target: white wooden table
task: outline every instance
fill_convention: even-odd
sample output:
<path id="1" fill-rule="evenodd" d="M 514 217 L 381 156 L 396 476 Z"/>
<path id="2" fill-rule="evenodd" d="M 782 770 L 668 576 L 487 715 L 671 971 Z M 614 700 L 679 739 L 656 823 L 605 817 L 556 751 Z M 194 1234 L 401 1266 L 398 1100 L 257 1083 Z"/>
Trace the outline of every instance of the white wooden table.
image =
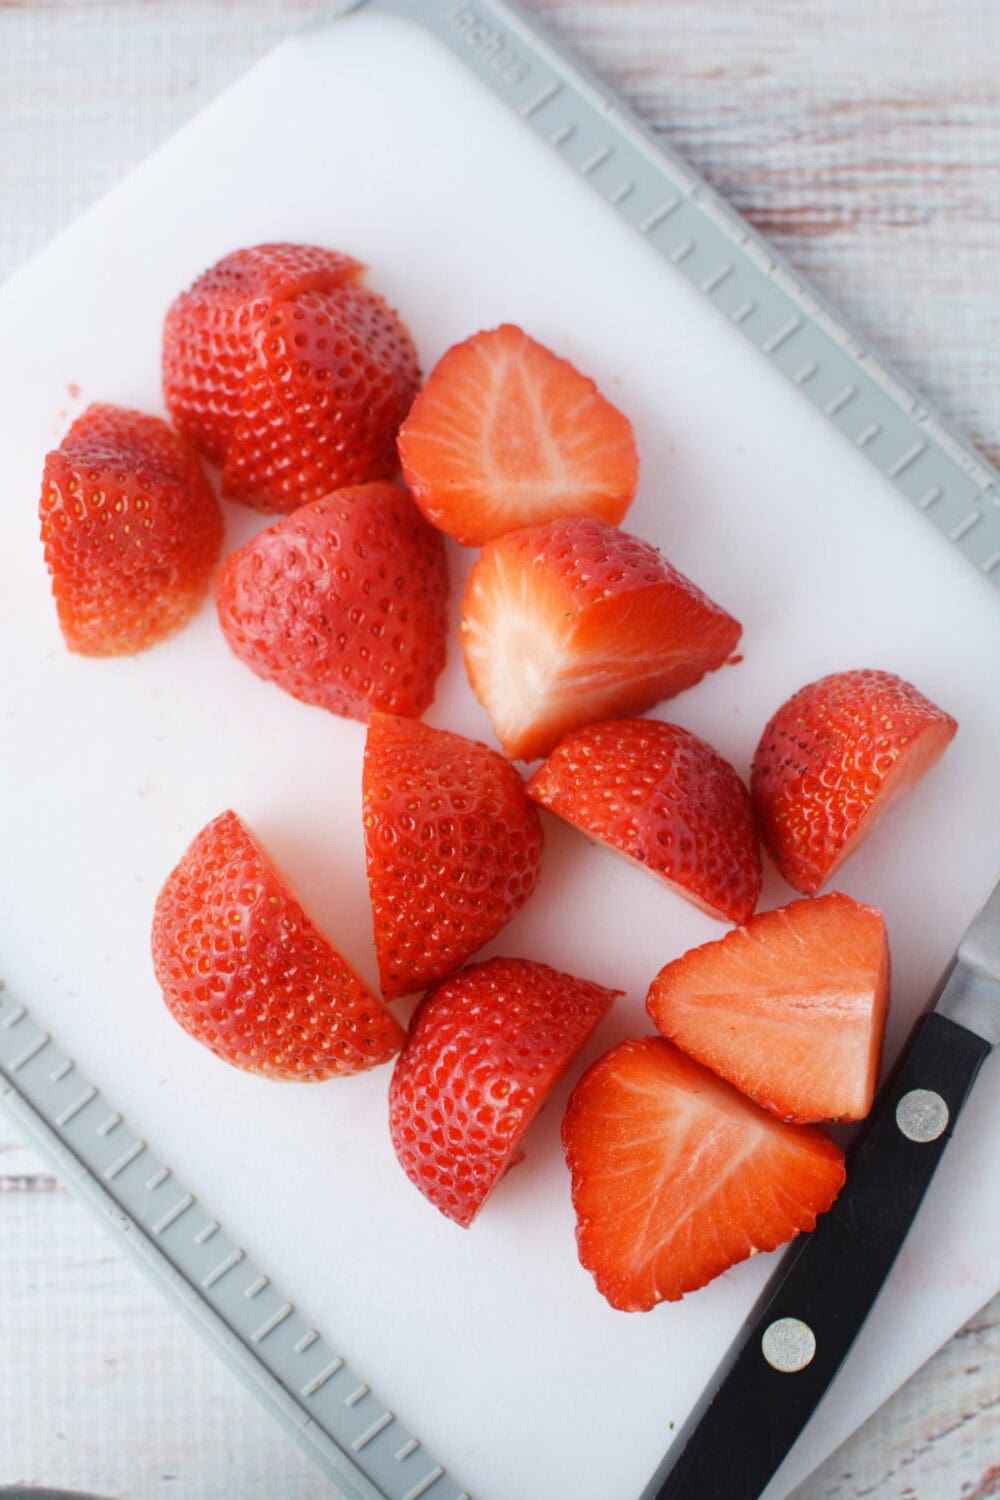
<path id="1" fill-rule="evenodd" d="M 533 9 L 768 234 L 995 460 L 1000 456 L 1000 7 L 995 0 L 631 0 L 529 0 Z M 134 1500 L 175 1495 L 186 1500 L 305 1500 L 329 1494 L 329 1486 L 25 1148 L 0 1117 L 0 1484 L 62 1484 Z M 323 9 L 320 0 L 49 0 L 0 4 L 0 278 L 7 274 L 290 29 Z M 971 1322 L 798 1492 L 797 1500 L 983 1500 L 1000 1495 L 1000 1305 L 999 1298 Z"/>

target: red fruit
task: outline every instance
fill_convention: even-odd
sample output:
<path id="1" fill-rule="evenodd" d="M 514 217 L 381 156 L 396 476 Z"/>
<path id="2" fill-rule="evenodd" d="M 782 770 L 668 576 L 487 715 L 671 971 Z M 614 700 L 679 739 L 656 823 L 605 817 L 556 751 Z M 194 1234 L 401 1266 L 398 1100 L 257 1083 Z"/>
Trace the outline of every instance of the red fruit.
<path id="1" fill-rule="evenodd" d="M 708 914 L 725 920 L 743 921 L 754 911 L 761 887 L 760 855 L 749 795 L 732 766 L 707 743 L 679 726 L 646 719 L 606 721 L 569 734 L 530 779 L 528 795 L 576 828 L 636 862 Z"/>
<path id="2" fill-rule="evenodd" d="M 718 940 L 693 949 L 660 970 L 647 995 L 646 1008 L 659 1031 L 685 1052 L 729 1081 L 755 1102 L 783 1119 L 804 1123 L 827 1119 L 860 1120 L 869 1113 L 877 1081 L 889 985 L 889 952 L 882 912 L 835 893 L 759 914 Z"/>
<path id="3" fill-rule="evenodd" d="M 674 568 L 652 546 L 598 519 L 576 517 L 514 532 L 487 543 L 470 574 L 462 608 L 462 643 L 468 677 L 508 756 L 528 761 L 548 753 L 569 730 L 598 719 L 640 712 L 694 684 L 726 660 L 740 636 L 741 625 Z"/>
<path id="4" fill-rule="evenodd" d="M 192 450 L 161 419 L 110 405 L 94 403 L 73 423 L 60 445 L 46 456 L 40 504 L 41 534 L 62 633 L 69 649 L 87 656 L 134 654 L 181 629 L 203 602 L 224 536 L 221 510 Z"/>
<path id="5" fill-rule="evenodd" d="M 367 866 L 381 987 L 388 997 L 420 990 L 453 972 L 506 925 L 534 888 L 540 872 L 542 834 L 538 815 L 517 772 L 501 755 L 482 744 L 410 720 L 371 715 L 364 758 L 363 795 Z"/>
<path id="6" fill-rule="evenodd" d="M 345 255 L 311 246 L 272 244 L 234 252 L 209 269 L 170 306 L 164 326 L 163 377 L 165 400 L 176 423 L 223 472 L 223 494 L 263 510 L 287 511 L 340 487 L 394 476 L 398 465 L 395 443 L 398 428 L 419 384 L 416 354 L 407 328 L 380 297 L 359 283 L 364 268 Z"/>
<path id="7" fill-rule="evenodd" d="M 469 1225 L 507 1168 L 521 1158 L 520 1140 L 549 1091 L 579 1051 L 618 993 L 527 960 L 495 958 L 455 974 L 427 995 L 414 1015 L 407 1040 L 395 1067 L 390 1087 L 390 1128 L 397 1157 L 413 1184 L 444 1214 L 464 1227 Z"/>
<path id="8" fill-rule="evenodd" d="M 638 485 L 638 458 L 629 419 L 598 393 L 595 383 L 512 324 L 477 334 L 448 350 L 435 368 L 399 431 L 399 452 L 407 484 L 427 518 L 464 545 L 478 546 L 507 531 L 569 515 L 598 515 L 615 524 L 624 517 Z"/>
<path id="9" fill-rule="evenodd" d="M 195 838 L 157 897 L 152 932 L 153 964 L 169 1010 L 182 1027 L 224 1061 L 242 1069 L 277 1079 L 313 1080 L 367 1069 L 392 1057 L 404 1040 L 401 1027 L 312 922 L 249 828 L 230 810 L 210 822 Z"/>
<path id="10" fill-rule="evenodd" d="M 807 894 L 813 894 L 827 882 L 869 833 L 887 808 L 934 764 L 958 730 L 956 721 L 901 678 L 883 671 L 861 670 L 833 674 L 803 688 L 779 709 L 763 732 L 752 763 L 751 790 L 764 842 L 787 883 Z"/>
<path id="11" fill-rule="evenodd" d="M 233 652 L 255 672 L 303 701 L 342 715 L 365 720 L 372 709 L 417 716 L 432 702 L 435 682 L 445 663 L 448 579 L 443 540 L 423 519 L 403 489 L 387 482 L 343 488 L 298 510 L 257 535 L 223 561 L 216 580 L 216 601 L 223 631 Z"/>
<path id="12" fill-rule="evenodd" d="M 563 1124 L 563 1144 L 571 1173 L 579 1257 L 612 1307 L 627 1311 L 647 1310 L 662 1300 L 678 1300 L 759 1250 L 773 1250 L 816 1222 L 834 1201 L 846 1178 L 842 1152 L 826 1134 L 814 1127 L 785 1125 L 747 1101 L 741 1094 L 659 1037 L 627 1041 L 597 1060 L 573 1091 Z"/>

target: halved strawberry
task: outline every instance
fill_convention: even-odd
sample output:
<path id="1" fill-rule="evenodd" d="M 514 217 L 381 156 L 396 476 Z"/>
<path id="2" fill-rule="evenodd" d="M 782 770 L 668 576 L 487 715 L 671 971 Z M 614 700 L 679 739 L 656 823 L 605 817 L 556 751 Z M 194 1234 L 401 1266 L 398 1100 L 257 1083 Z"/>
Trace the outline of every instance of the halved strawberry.
<path id="1" fill-rule="evenodd" d="M 210 822 L 191 843 L 157 897 L 152 932 L 153 963 L 168 1009 L 181 1026 L 223 1060 L 244 1070 L 279 1079 L 313 1080 L 367 1069 L 389 1059 L 403 1043 L 403 1030 L 306 914 L 292 889 L 245 823 L 230 810 Z"/>
<path id="2" fill-rule="evenodd" d="M 868 835 L 881 815 L 936 762 L 957 731 L 957 722 L 907 682 L 886 671 L 858 670 L 832 674 L 800 690 L 777 711 L 763 732 L 752 763 L 751 791 L 764 842 L 787 883 L 807 894 L 815 894 Z"/>
<path id="3" fill-rule="evenodd" d="M 527 960 L 496 958 L 461 971 L 430 992 L 415 1013 L 405 1045 L 396 1064 L 390 1087 L 390 1129 L 398 1160 L 413 1183 L 444 1215 L 468 1227 L 507 1168 L 521 1158 L 520 1140 L 549 1091 L 579 1051 L 618 993 Z"/>
<path id="4" fill-rule="evenodd" d="M 679 726 L 647 719 L 627 719 L 589 725 L 568 735 L 530 779 L 527 795 L 581 831 L 641 865 L 708 914 L 725 920 L 744 921 L 754 911 L 761 886 L 760 854 L 749 795 L 733 767 L 707 743 Z"/>
<path id="5" fill-rule="evenodd" d="M 548 753 L 569 730 L 603 718 L 640 712 L 694 684 L 727 660 L 741 634 L 741 626 L 648 544 L 597 518 L 576 517 L 510 533 L 486 544 L 470 574 L 462 606 L 461 639 L 468 677 L 509 758 L 531 760 Z"/>
<path id="6" fill-rule="evenodd" d="M 62 632 L 69 650 L 90 656 L 110 656 L 140 652 L 183 627 L 203 603 L 224 536 L 221 510 L 191 447 L 158 418 L 107 404 L 91 404 L 73 424 L 58 447 L 46 456 L 40 503 L 41 534 Z"/>
<path id="7" fill-rule="evenodd" d="M 363 805 L 368 876 L 382 993 L 396 996 L 423 989 L 454 971 L 505 926 L 532 891 L 540 873 L 542 833 L 538 815 L 516 770 L 503 757 L 483 744 L 410 720 L 375 713 L 370 718 L 364 758 Z"/>
<path id="8" fill-rule="evenodd" d="M 272 243 L 234 252 L 206 271 L 169 309 L 164 327 L 163 376 L 165 399 L 176 422 L 223 471 L 222 494 L 267 511 L 287 511 L 345 485 L 391 478 L 397 472 L 396 434 L 418 386 L 417 358 L 410 335 L 396 313 L 375 293 L 359 283 L 364 269 L 348 256 L 311 246 Z"/>
<path id="9" fill-rule="evenodd" d="M 429 704 L 445 660 L 448 580 L 443 540 L 422 518 L 403 488 L 386 482 L 345 488 L 302 507 L 256 536 L 224 560 L 216 579 L 215 592 L 221 626 L 232 651 L 256 673 L 300 699 L 345 716 L 366 719 L 371 709 L 418 716 Z"/>
<path id="10" fill-rule="evenodd" d="M 889 951 L 882 912 L 838 892 L 759 914 L 722 938 L 693 949 L 665 966 L 653 981 L 645 1005 L 659 1031 L 693 1058 L 711 1068 L 764 1108 L 788 1121 L 859 1120 L 869 1114 L 877 1082 L 889 986 Z"/>
<path id="11" fill-rule="evenodd" d="M 563 1124 L 563 1142 L 572 1180 L 579 1257 L 612 1307 L 627 1311 L 648 1310 L 662 1300 L 679 1300 L 757 1251 L 774 1249 L 801 1232 L 815 1227 L 816 1216 L 830 1208 L 846 1178 L 842 1152 L 821 1129 L 782 1124 L 660 1037 L 627 1041 L 606 1054 L 585 1073 L 572 1094 Z"/>
<path id="12" fill-rule="evenodd" d="M 621 412 L 599 394 L 594 382 L 515 326 L 508 324 L 476 334 L 448 350 L 434 369 L 399 432 L 399 452 L 407 484 L 428 519 L 464 545 L 478 545 L 507 531 L 569 515 L 595 514 L 617 524 L 625 514 L 638 486 L 638 459 L 631 424 Z"/>

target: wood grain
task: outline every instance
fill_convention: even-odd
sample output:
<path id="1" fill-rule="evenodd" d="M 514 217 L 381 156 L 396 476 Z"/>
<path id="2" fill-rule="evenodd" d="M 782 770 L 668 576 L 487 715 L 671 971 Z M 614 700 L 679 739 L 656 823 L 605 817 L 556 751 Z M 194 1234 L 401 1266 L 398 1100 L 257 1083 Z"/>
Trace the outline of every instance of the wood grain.
<path id="1" fill-rule="evenodd" d="M 996 82 L 1000 13 L 996 0 L 755 0 L 529 0 L 533 10 L 747 215 L 994 459 L 1000 457 L 1000 91 Z M 330 1488 L 238 1385 L 0 1120 L 0 1483 L 64 1483 L 140 1500 L 157 1497 L 313 1500 Z M 18 265 L 293 27 L 320 13 L 323 0 L 46 0 L 21 4 L 0 0 L 0 278 Z M 1000 1304 L 997 1298 L 798 1491 L 796 1500 L 987 1500 L 1000 1495 Z"/>

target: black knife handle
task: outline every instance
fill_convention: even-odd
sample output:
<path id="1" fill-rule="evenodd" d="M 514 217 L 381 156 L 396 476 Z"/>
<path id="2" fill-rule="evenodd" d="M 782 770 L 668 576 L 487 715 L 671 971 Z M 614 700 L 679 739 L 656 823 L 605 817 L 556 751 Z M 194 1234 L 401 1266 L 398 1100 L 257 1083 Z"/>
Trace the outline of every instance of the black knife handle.
<path id="1" fill-rule="evenodd" d="M 974 1033 L 933 1011 L 920 1023 L 905 1057 L 881 1092 L 849 1159 L 847 1181 L 832 1209 L 820 1218 L 814 1231 L 798 1239 L 760 1299 L 696 1409 L 675 1439 L 640 1500 L 756 1500 L 798 1437 L 857 1335 L 900 1249 L 990 1044 Z M 790 1368 L 808 1355 L 814 1340 L 814 1351 L 803 1368 Z"/>

